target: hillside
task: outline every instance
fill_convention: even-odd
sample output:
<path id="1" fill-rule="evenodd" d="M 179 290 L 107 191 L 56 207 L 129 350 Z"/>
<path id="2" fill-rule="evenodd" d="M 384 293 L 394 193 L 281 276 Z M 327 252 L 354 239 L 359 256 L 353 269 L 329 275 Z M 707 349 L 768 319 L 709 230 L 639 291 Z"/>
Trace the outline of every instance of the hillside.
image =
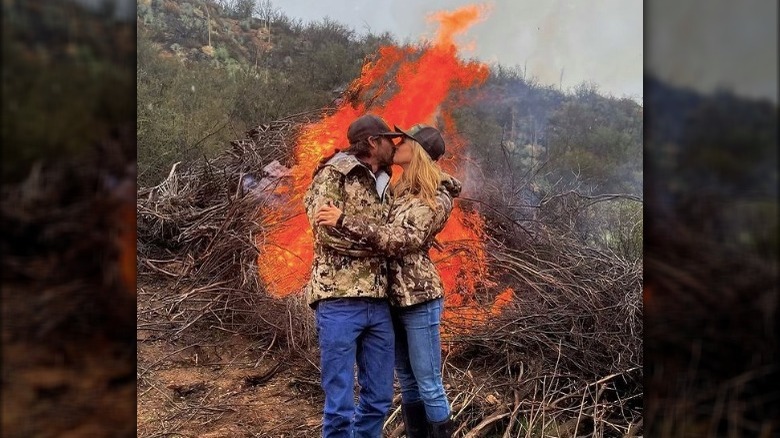
<path id="1" fill-rule="evenodd" d="M 378 59 L 380 46 L 398 46 L 390 35 L 361 35 L 330 19 L 305 24 L 285 16 L 266 1 L 254 18 L 236 18 L 236 12 L 212 3 L 153 1 L 138 5 L 139 36 L 138 81 L 139 182 L 146 186 L 158 184 L 176 161 L 190 162 L 198 157 L 215 157 L 231 141 L 239 139 L 251 128 L 301 112 L 316 111 L 337 102 L 348 85 L 358 78 L 365 61 Z M 508 159 L 512 174 L 523 175 L 540 153 L 556 160 L 554 176 L 566 178 L 577 162 L 587 162 L 583 176 L 599 193 L 642 193 L 642 168 L 641 159 L 642 107 L 633 101 L 601 95 L 597 87 L 584 83 L 571 94 L 525 79 L 519 67 L 492 65 L 486 82 L 447 104 L 457 106 L 453 112 L 457 130 L 469 144 L 480 144 L 480 155 L 474 158 L 487 170 Z M 403 49 L 418 54 L 423 47 L 410 45 Z M 573 149 L 568 139 L 575 135 L 582 138 Z"/>
<path id="2" fill-rule="evenodd" d="M 135 98 L 133 69 L 136 45 L 132 24 L 117 22 L 82 9 L 72 2 L 32 1 L 3 1 L 3 99 L 2 103 L 3 181 L 17 181 L 26 175 L 34 161 L 44 159 L 51 162 L 85 154 L 96 143 L 135 123 Z"/>
<path id="3" fill-rule="evenodd" d="M 305 75 L 312 90 L 331 90 L 340 85 L 344 85 L 357 75 L 365 57 L 374 53 L 379 45 L 393 42 L 389 35 L 368 35 L 357 37 L 354 31 L 330 19 L 305 24 L 287 17 L 269 6 L 265 18 L 252 17 L 236 18 L 235 13 L 212 1 L 198 2 L 156 0 L 139 2 L 137 13 L 139 31 L 157 45 L 162 56 L 175 58 L 187 63 L 207 63 L 233 72 L 248 68 L 254 73 L 263 75 L 279 71 L 293 75 Z"/>

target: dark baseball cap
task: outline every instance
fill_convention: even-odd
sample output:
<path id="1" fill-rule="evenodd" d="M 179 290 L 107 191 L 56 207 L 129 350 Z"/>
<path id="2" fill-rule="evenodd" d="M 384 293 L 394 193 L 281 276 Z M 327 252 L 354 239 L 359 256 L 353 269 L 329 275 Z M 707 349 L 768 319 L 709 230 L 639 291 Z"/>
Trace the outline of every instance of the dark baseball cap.
<path id="1" fill-rule="evenodd" d="M 395 125 L 395 130 L 414 140 L 422 146 L 422 147 L 434 161 L 438 160 L 445 152 L 445 143 L 439 131 L 433 127 L 421 124 L 417 124 L 405 131 L 396 126 Z"/>
<path id="2" fill-rule="evenodd" d="M 379 116 L 372 114 L 366 114 L 359 117 L 350 124 L 348 128 L 347 135 L 350 144 L 357 143 L 371 136 L 400 137 L 405 134 L 391 131 L 389 125 Z"/>

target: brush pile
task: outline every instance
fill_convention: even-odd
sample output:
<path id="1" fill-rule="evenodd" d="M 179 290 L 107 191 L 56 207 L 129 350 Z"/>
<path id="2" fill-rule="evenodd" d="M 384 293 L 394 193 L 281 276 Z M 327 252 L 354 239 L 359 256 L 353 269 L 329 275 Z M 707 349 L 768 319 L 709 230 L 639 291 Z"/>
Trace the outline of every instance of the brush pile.
<path id="1" fill-rule="evenodd" d="M 454 404 L 462 427 L 476 434 L 498 433 L 502 436 L 526 435 L 577 436 L 581 434 L 596 436 L 630 436 L 641 433 L 643 396 L 642 297 L 642 260 L 626 258 L 614 253 L 589 247 L 564 235 L 562 231 L 546 225 L 543 218 L 551 216 L 550 207 L 542 205 L 537 217 L 542 220 L 532 239 L 508 247 L 505 240 L 492 239 L 490 243 L 491 264 L 503 283 L 516 288 L 512 301 L 486 323 L 476 324 L 466 320 L 448 321 L 444 328 L 454 335 L 445 369 L 458 395 Z M 570 206 L 586 200 L 570 195 L 566 202 Z M 483 379 L 475 378 L 474 369 L 479 369 Z M 523 234 L 519 228 L 513 235 Z"/>
<path id="2" fill-rule="evenodd" d="M 130 159 L 135 143 L 132 125 L 117 128 L 107 137 L 82 154 L 54 163 L 41 161 L 34 165 L 23 182 L 3 184 L 1 215 L 3 234 L 0 244 L 3 252 L 2 265 L 2 282 L 21 284 L 41 292 L 29 297 L 19 297 L 27 302 L 23 312 L 11 315 L 16 328 L 40 339 L 63 335 L 81 336 L 94 332 L 97 325 L 121 323 L 121 333 L 132 332 L 134 321 L 132 311 L 135 299 L 135 285 L 122 276 L 120 262 L 123 252 L 129 255 L 135 252 L 132 217 L 126 218 L 122 213 L 132 208 L 135 197 L 135 166 Z"/>
<path id="3" fill-rule="evenodd" d="M 189 169 L 179 170 L 179 162 L 173 166 L 167 178 L 155 187 L 139 189 L 137 211 L 138 249 L 138 273 L 143 276 L 162 276 L 175 280 L 175 287 L 165 296 L 147 297 L 146 302 L 159 302 L 158 310 L 138 313 L 138 329 L 164 330 L 178 336 L 191 326 L 214 327 L 233 333 L 278 339 L 290 348 L 296 346 L 300 339 L 309 339 L 308 326 L 290 322 L 288 309 L 301 308 L 295 312 L 307 315 L 302 297 L 279 300 L 270 296 L 258 277 L 257 259 L 259 252 L 256 243 L 276 222 L 263 216 L 263 211 L 274 202 L 273 189 L 284 183 L 283 162 L 289 161 L 296 136 L 302 127 L 321 116 L 321 111 L 292 116 L 247 131 L 247 138 L 231 142 L 231 148 L 215 159 L 192 165 Z"/>
<path id="4" fill-rule="evenodd" d="M 24 181 L 3 184 L 0 217 L 2 221 L 2 345 L 3 371 L 2 436 L 135 436 L 135 287 L 122 262 L 129 256 L 130 269 L 135 256 L 134 214 L 135 202 L 135 167 L 131 160 L 135 153 L 134 125 L 116 128 L 111 136 L 66 159 L 38 161 Z M 112 406 L 107 416 L 106 406 Z"/>
<path id="5" fill-rule="evenodd" d="M 588 246 L 544 223 L 545 214 L 553 215 L 561 200 L 539 208 L 540 228 L 521 247 L 512 241 L 513 230 L 488 235 L 492 283 L 515 289 L 515 294 L 499 315 L 479 324 L 465 319 L 444 324 L 448 333 L 444 373 L 460 436 L 517 436 L 523 434 L 626 436 L 642 432 L 642 262 Z M 166 279 L 175 286 L 163 292 L 139 292 L 138 328 L 164 333 L 164 337 L 195 336 L 200 329 L 215 329 L 266 340 L 266 345 L 283 351 L 303 364 L 317 362 L 316 340 L 310 311 L 299 295 L 280 299 L 270 296 L 258 275 L 256 244 L 279 220 L 263 213 L 274 201 L 271 189 L 256 197 L 248 187 L 272 188 L 282 183 L 297 134 L 302 127 L 325 114 L 321 112 L 298 115 L 249 130 L 245 139 L 232 142 L 230 149 L 216 159 L 185 168 L 174 166 L 166 180 L 157 186 L 138 190 L 138 275 Z M 396 409 L 385 424 L 389 436 L 400 436 L 403 429 Z M 564 195 L 570 212 L 574 205 L 584 209 L 590 201 Z M 482 290 L 476 300 L 491 303 L 496 291 Z M 317 382 L 317 368 L 303 366 L 312 373 L 302 380 Z M 491 220 L 489 209 L 481 213 Z"/>

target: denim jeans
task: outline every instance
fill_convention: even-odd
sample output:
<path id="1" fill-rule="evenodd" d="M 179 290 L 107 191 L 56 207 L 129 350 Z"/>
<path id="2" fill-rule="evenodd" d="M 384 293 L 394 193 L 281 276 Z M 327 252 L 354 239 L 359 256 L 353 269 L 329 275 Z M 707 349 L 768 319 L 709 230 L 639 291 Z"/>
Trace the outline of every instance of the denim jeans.
<path id="1" fill-rule="evenodd" d="M 443 309 L 443 298 L 433 300 L 408 307 L 392 308 L 392 314 L 396 339 L 395 350 L 395 369 L 401 387 L 402 403 L 411 403 L 423 400 L 428 421 L 439 422 L 447 420 L 450 414 L 450 408 L 443 385 L 441 370 L 441 355 L 440 322 Z"/>
<path id="2" fill-rule="evenodd" d="M 317 328 L 320 350 L 321 384 L 325 394 L 322 437 L 327 438 L 355 437 L 362 438 L 381 438 L 383 424 L 392 402 L 393 392 L 393 375 L 394 335 L 389 307 L 385 300 L 354 298 L 321 300 L 316 307 Z M 357 363 L 359 394 L 357 408 L 354 396 L 354 368 Z"/>

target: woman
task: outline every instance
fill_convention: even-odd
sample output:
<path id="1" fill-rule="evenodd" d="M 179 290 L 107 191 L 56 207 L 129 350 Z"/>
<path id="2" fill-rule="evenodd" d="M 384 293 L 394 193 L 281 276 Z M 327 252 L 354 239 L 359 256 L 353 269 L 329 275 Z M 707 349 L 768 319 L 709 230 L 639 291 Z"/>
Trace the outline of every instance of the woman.
<path id="1" fill-rule="evenodd" d="M 449 404 L 443 385 L 441 371 L 441 347 L 439 326 L 443 307 L 443 283 L 429 255 L 429 250 L 435 243 L 434 237 L 442 230 L 451 212 L 453 200 L 460 193 L 461 183 L 441 170 L 435 162 L 444 154 L 445 144 L 438 130 L 430 126 L 416 125 L 406 132 L 396 127 L 396 131 L 404 134 L 403 140 L 396 146 L 393 162 L 403 169 L 402 175 L 392 188 L 393 202 L 388 223 L 380 223 L 368 217 L 344 215 L 340 209 L 329 205 L 319 209 L 314 217 L 318 225 L 333 226 L 351 237 L 388 255 L 391 287 L 388 294 L 392 312 L 396 340 L 395 368 L 402 390 L 402 410 L 407 437 L 450 437 L 452 433 Z"/>

